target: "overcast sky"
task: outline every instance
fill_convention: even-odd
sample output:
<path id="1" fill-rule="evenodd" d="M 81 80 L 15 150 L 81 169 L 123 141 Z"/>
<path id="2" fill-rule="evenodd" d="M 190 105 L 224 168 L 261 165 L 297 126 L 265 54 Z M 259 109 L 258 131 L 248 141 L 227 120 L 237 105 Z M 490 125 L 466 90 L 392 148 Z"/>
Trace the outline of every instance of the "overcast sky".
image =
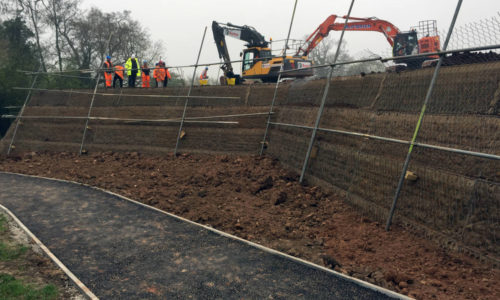
<path id="1" fill-rule="evenodd" d="M 211 30 L 211 24 L 213 20 L 241 25 L 249 25 L 254 27 L 268 39 L 278 40 L 286 38 L 295 0 L 253 0 L 249 1 L 227 0 L 166 0 L 162 1 L 156 0 L 85 0 L 81 2 L 83 8 L 97 7 L 106 12 L 126 10 L 130 10 L 134 18 L 147 28 L 154 40 L 162 40 L 166 48 L 167 65 L 177 65 L 194 64 L 205 26 L 208 26 L 207 33 L 200 61 L 206 63 L 219 61 Z M 437 20 L 439 31 L 449 28 L 457 0 L 356 0 L 351 15 L 355 17 L 377 17 L 391 22 L 404 32 L 422 20 Z M 298 0 L 296 14 L 290 38 L 302 38 L 310 33 L 332 13 L 341 16 L 347 14 L 351 0 Z M 391 48 L 383 35 L 375 32 L 346 32 L 347 50 L 354 55 L 366 49 L 379 54 L 388 54 Z M 457 24 L 463 24 L 495 16 L 500 17 L 500 0 L 464 0 Z M 244 42 L 228 37 L 227 42 L 232 60 L 239 59 L 239 53 L 244 47 Z M 332 32 L 329 34 L 338 38 L 341 32 Z"/>

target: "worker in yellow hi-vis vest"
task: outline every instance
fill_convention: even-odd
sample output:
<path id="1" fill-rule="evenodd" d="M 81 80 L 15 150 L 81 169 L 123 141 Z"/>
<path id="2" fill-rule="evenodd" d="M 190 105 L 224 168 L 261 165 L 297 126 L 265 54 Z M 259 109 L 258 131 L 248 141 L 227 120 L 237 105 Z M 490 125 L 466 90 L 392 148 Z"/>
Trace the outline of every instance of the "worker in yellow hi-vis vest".
<path id="1" fill-rule="evenodd" d="M 135 54 L 132 54 L 125 64 L 125 67 L 127 71 L 128 79 L 128 84 L 130 88 L 134 88 L 135 86 L 136 78 L 141 75 L 140 65 L 137 58 L 136 59 Z"/>

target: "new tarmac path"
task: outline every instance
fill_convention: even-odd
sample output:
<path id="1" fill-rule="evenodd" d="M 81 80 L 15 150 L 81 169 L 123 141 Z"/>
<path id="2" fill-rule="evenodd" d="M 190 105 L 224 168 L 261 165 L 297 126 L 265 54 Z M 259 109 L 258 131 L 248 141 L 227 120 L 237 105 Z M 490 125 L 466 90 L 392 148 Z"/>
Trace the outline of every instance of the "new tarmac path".
<path id="1" fill-rule="evenodd" d="M 98 189 L 73 183 L 5 173 L 0 173 L 0 203 L 7 208 L 50 249 L 53 254 L 100 299 L 387 299 L 404 297 L 362 282 L 228 235 Z"/>

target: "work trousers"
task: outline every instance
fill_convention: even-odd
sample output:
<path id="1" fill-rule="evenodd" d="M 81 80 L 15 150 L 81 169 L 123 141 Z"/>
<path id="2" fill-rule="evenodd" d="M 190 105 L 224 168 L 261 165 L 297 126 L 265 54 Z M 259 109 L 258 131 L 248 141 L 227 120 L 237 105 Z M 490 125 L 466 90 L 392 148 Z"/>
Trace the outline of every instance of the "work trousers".
<path id="1" fill-rule="evenodd" d="M 135 86 L 136 79 L 137 75 L 138 74 L 134 73 L 128 76 L 128 85 L 130 88 L 134 88 Z"/>
<path id="2" fill-rule="evenodd" d="M 119 76 L 115 74 L 113 81 L 113 88 L 117 87 L 116 86 L 116 82 L 118 79 L 120 86 L 121 89 L 123 86 L 123 79 Z"/>
<path id="3" fill-rule="evenodd" d="M 112 73 L 104 72 L 105 82 L 106 89 L 107 88 L 111 88 L 111 84 L 113 79 L 113 75 Z"/>
<path id="4" fill-rule="evenodd" d="M 142 87 L 145 88 L 149 88 L 150 86 L 150 75 L 145 75 L 143 72 L 142 77 Z"/>

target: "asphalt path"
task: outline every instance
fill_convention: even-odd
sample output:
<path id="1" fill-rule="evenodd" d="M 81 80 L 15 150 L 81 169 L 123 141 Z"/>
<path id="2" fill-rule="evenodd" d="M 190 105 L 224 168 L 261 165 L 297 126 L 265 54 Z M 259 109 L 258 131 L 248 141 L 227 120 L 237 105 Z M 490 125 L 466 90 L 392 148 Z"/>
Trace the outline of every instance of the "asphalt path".
<path id="1" fill-rule="evenodd" d="M 100 299 L 289 299 L 390 299 L 396 295 L 361 282 L 263 248 L 259 246 L 210 229 L 97 189 L 73 183 L 4 173 L 0 173 L 0 203 L 13 212 L 59 259 L 74 274 Z"/>

